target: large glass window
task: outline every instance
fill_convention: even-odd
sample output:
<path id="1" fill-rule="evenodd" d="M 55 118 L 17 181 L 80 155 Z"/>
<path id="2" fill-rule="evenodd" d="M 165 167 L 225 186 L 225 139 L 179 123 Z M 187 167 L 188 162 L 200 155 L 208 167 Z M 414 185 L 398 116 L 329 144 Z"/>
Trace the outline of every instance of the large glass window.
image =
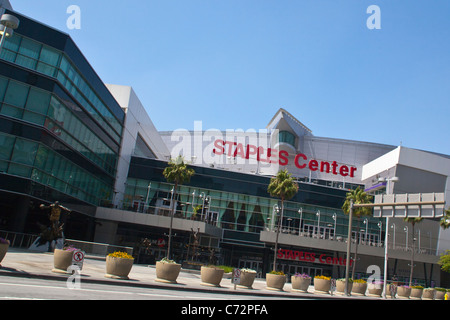
<path id="1" fill-rule="evenodd" d="M 17 139 L 14 146 L 13 153 L 11 158 L 11 162 L 8 171 L 8 173 L 21 176 L 30 177 L 31 173 L 31 166 L 33 165 L 37 150 L 38 145 L 37 143 L 21 139 Z"/>
<path id="2" fill-rule="evenodd" d="M 283 142 L 295 147 L 295 137 L 291 132 L 285 131 L 280 131 L 279 134 L 279 142 Z"/>
<path id="3" fill-rule="evenodd" d="M 21 118 L 23 113 L 23 109 L 27 100 L 28 92 L 29 87 L 14 81 L 10 81 L 4 98 L 5 103 L 2 108 L 1 113 L 7 115 L 17 118 Z"/>
<path id="4" fill-rule="evenodd" d="M 117 120 L 113 114 L 100 99 L 83 78 L 81 74 L 71 62 L 65 57 L 63 53 L 33 40 L 22 36 L 16 33 L 13 37 L 6 39 L 5 44 L 0 56 L 2 58 L 30 69 L 36 70 L 52 77 L 56 77 L 60 82 L 100 124 L 102 128 L 108 132 L 116 142 L 120 142 L 123 128 L 122 124 Z M 19 111 L 10 107 L 8 114 L 15 117 L 20 117 Z"/>
<path id="5" fill-rule="evenodd" d="M 92 131 L 63 103 L 49 92 L 33 87 L 28 86 L 12 80 L 8 81 L 6 78 L 0 77 L 0 97 L 4 97 L 4 103 L 0 112 L 3 114 L 28 121 L 39 125 L 43 125 L 54 134 L 69 144 L 76 150 L 84 155 L 112 175 L 114 175 L 117 162 L 118 155 L 109 147 Z"/>

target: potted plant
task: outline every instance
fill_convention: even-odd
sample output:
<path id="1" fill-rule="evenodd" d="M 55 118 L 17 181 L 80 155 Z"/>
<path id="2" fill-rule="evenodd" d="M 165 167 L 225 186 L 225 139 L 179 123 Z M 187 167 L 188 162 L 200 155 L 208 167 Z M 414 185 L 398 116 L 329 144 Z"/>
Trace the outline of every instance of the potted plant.
<path id="1" fill-rule="evenodd" d="M 224 270 L 223 278 L 227 279 L 231 279 L 232 277 L 233 269 L 235 268 L 228 266 L 223 265 L 219 265 L 215 267 L 218 268 L 220 268 Z"/>
<path id="2" fill-rule="evenodd" d="M 412 286 L 411 289 L 411 293 L 410 298 L 413 299 L 422 299 L 422 296 L 424 288 L 423 286 Z"/>
<path id="3" fill-rule="evenodd" d="M 125 252 L 116 251 L 116 252 L 108 254 L 106 258 L 106 272 L 105 277 L 109 278 L 120 279 L 129 279 L 128 275 L 132 268 L 134 262 L 134 258 L 132 256 Z"/>
<path id="4" fill-rule="evenodd" d="M 201 269 L 201 285 L 207 286 L 220 287 L 220 283 L 223 277 L 224 273 L 224 269 L 219 267 L 213 266 L 202 266 Z"/>
<path id="5" fill-rule="evenodd" d="M 256 277 L 256 271 L 251 269 L 246 268 L 242 268 L 241 271 L 241 275 L 240 282 L 238 286 L 241 287 L 249 289 L 252 289 L 252 286 Z"/>
<path id="6" fill-rule="evenodd" d="M 315 276 L 314 281 L 314 285 L 315 293 L 324 293 L 328 294 L 330 290 L 331 286 L 331 277 L 321 276 Z"/>
<path id="7" fill-rule="evenodd" d="M 307 274 L 303 274 L 297 273 L 292 276 L 291 275 L 291 280 L 292 290 L 295 291 L 304 292 L 308 292 L 308 289 L 311 284 L 311 277 Z"/>
<path id="8" fill-rule="evenodd" d="M 51 272 L 60 273 L 71 273 L 67 271 L 70 266 L 72 265 L 73 257 L 74 252 L 80 250 L 72 246 L 66 246 L 62 249 L 55 249 L 53 254 L 54 258 L 54 267 Z"/>
<path id="9" fill-rule="evenodd" d="M 445 288 L 437 287 L 436 286 L 435 291 L 436 289 L 435 300 L 444 300 L 445 298 L 446 290 Z"/>
<path id="10" fill-rule="evenodd" d="M 375 281 L 371 283 L 368 283 L 368 295 L 373 296 L 381 297 L 383 292 L 384 283 L 381 281 Z"/>
<path id="11" fill-rule="evenodd" d="M 336 293 L 341 294 L 345 294 L 345 287 L 346 281 L 345 283 L 345 278 L 341 278 L 336 280 Z M 352 290 L 353 284 L 353 280 L 350 278 L 348 279 L 349 283 L 349 292 L 353 291 Z"/>
<path id="12" fill-rule="evenodd" d="M 266 274 L 266 289 L 270 290 L 279 291 L 283 291 L 284 285 L 286 282 L 286 275 L 281 271 L 270 271 L 272 272 Z"/>
<path id="13" fill-rule="evenodd" d="M 0 238 L 0 263 L 1 263 L 2 261 L 6 254 L 9 248 L 10 242 L 10 241 L 3 238 Z M 1 264 L 0 264 L 0 268 L 1 266 Z"/>
<path id="14" fill-rule="evenodd" d="M 406 285 L 399 285 L 397 289 L 397 294 L 398 298 L 400 298 L 409 299 L 409 298 L 411 294 L 411 287 Z"/>
<path id="15" fill-rule="evenodd" d="M 434 300 L 436 292 L 435 288 L 425 288 L 424 290 L 423 288 L 422 299 L 423 300 Z"/>
<path id="16" fill-rule="evenodd" d="M 367 288 L 367 281 L 366 281 L 362 279 L 355 279 L 357 280 L 353 280 L 353 284 L 351 292 L 357 295 L 365 295 Z"/>
<path id="17" fill-rule="evenodd" d="M 166 283 L 177 283 L 177 281 L 176 281 L 181 269 L 181 264 L 178 264 L 174 261 L 167 258 L 163 258 L 162 260 L 156 262 L 156 281 Z"/>

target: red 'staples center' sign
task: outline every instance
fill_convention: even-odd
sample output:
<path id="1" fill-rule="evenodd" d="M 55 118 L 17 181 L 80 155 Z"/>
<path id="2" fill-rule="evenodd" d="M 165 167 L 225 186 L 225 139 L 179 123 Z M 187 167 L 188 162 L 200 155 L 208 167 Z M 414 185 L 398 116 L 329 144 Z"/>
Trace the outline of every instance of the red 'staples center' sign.
<path id="1" fill-rule="evenodd" d="M 287 166 L 289 163 L 289 153 L 284 150 L 279 151 L 276 149 L 259 147 L 249 144 L 245 146 L 241 143 L 230 141 L 216 140 L 214 143 L 213 153 L 217 155 L 227 155 L 233 157 L 239 157 L 246 159 L 255 158 L 259 162 L 278 164 L 282 166 Z M 308 169 L 312 171 L 318 171 L 327 173 L 331 173 L 335 175 L 340 175 L 344 177 L 348 176 L 352 178 L 355 177 L 356 167 L 344 165 L 340 165 L 335 161 L 321 161 L 308 158 L 305 154 L 299 153 L 294 158 L 294 165 L 300 169 Z"/>

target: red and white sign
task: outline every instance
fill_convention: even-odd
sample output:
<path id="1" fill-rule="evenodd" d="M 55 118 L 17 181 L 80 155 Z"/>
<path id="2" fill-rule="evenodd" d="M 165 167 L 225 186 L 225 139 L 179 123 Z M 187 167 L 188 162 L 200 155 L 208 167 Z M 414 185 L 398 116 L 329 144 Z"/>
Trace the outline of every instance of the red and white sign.
<path id="1" fill-rule="evenodd" d="M 166 242 L 163 238 L 159 238 L 157 241 L 157 246 L 161 248 L 165 247 L 166 243 Z"/>
<path id="2" fill-rule="evenodd" d="M 256 158 L 257 162 L 262 162 L 276 164 L 283 166 L 289 165 L 289 153 L 284 150 L 278 151 L 277 149 L 258 147 L 250 144 L 245 146 L 241 143 L 231 141 L 215 140 L 213 152 L 216 155 L 226 155 L 232 157 L 240 157 L 244 159 Z M 294 158 L 294 165 L 300 169 L 308 169 L 311 171 L 318 171 L 351 178 L 355 177 L 356 167 L 344 165 L 340 165 L 335 161 L 330 162 L 321 160 L 309 159 L 305 154 L 299 153 Z"/>
<path id="3" fill-rule="evenodd" d="M 236 267 L 233 271 L 233 275 L 232 282 L 234 284 L 240 284 L 241 274 L 241 269 L 237 268 Z"/>
<path id="4" fill-rule="evenodd" d="M 318 254 L 311 252 L 300 251 L 284 249 L 279 249 L 278 251 L 277 258 L 280 259 L 295 261 L 302 261 L 316 263 L 332 265 L 336 265 L 345 266 L 347 259 L 343 258 L 339 258 L 328 256 L 325 254 Z M 352 264 L 353 260 L 350 260 L 350 267 Z"/>
<path id="5" fill-rule="evenodd" d="M 74 265 L 78 266 L 81 271 L 83 265 L 85 256 L 85 252 L 80 250 L 76 251 L 74 251 L 72 258 L 72 265 Z"/>

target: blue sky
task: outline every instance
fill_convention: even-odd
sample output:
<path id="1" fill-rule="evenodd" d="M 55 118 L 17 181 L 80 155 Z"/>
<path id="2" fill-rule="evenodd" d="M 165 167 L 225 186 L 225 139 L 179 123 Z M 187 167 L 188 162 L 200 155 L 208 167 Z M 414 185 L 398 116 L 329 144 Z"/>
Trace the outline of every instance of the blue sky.
<path id="1" fill-rule="evenodd" d="M 311 129 L 316 136 L 357 140 L 396 145 L 450 154 L 450 1 L 446 0 L 210 0 L 141 0 L 122 1 L 112 0 L 10 0 L 15 10 L 67 33 L 72 37 L 104 82 L 132 86 L 148 112 L 158 130 L 193 129 L 194 121 L 202 120 L 204 129 L 264 129 L 279 108 L 284 108 Z M 365 23 L 370 16 L 366 11 L 370 5 L 378 5 L 381 11 L 381 30 L 369 30 Z M 70 5 L 78 5 L 81 10 L 81 29 L 69 30 L 66 23 L 70 15 L 66 11 Z"/>

